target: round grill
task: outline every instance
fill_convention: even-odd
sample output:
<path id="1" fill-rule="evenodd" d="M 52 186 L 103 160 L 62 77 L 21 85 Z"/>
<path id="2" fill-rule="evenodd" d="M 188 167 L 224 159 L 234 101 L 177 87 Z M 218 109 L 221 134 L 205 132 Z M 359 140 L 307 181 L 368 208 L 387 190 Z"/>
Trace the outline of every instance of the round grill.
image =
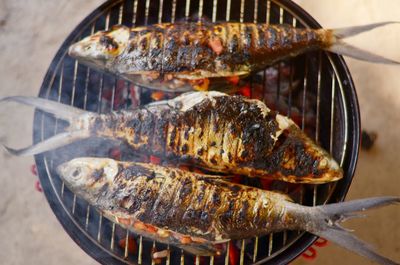
<path id="1" fill-rule="evenodd" d="M 92 111 L 103 112 L 146 104 L 155 99 L 154 91 L 139 87 L 110 75 L 96 71 L 80 64 L 65 53 L 69 45 L 96 31 L 107 29 L 116 24 L 122 24 L 130 26 L 204 18 L 214 21 L 231 21 L 285 24 L 301 27 L 319 28 L 319 24 L 302 9 L 290 1 L 286 0 L 121 0 L 106 2 L 81 22 L 65 41 L 54 58 L 43 81 L 39 96 Z M 358 154 L 359 138 L 359 108 L 353 82 L 343 59 L 339 56 L 321 52 L 312 52 L 277 64 L 246 79 L 239 91 L 251 97 L 264 100 L 268 106 L 293 118 L 303 130 L 332 154 L 344 170 L 344 178 L 336 183 L 317 185 L 296 185 L 277 182 L 268 183 L 268 188 L 288 193 L 299 203 L 311 205 L 342 201 L 351 183 Z M 189 255 L 174 247 L 148 241 L 144 238 L 137 236 L 109 221 L 66 188 L 54 169 L 60 162 L 79 156 L 115 156 L 117 143 L 92 138 L 57 150 L 35 156 L 41 183 L 50 206 L 67 232 L 85 251 L 102 264 L 154 264 L 158 261 L 151 260 L 151 251 L 169 249 L 171 254 L 159 262 L 163 264 L 230 264 L 229 252 L 235 251 L 238 256 L 237 262 L 241 264 L 257 263 L 286 264 L 306 249 L 317 238 L 311 234 L 294 231 L 277 233 L 257 238 L 228 243 L 222 256 L 216 257 L 196 257 Z M 37 110 L 34 121 L 34 143 L 40 142 L 63 130 L 65 123 Z M 122 160 L 132 159 L 120 146 Z M 260 186 L 260 182 L 248 179 L 248 184 Z M 162 95 L 167 98 L 175 97 L 176 93 Z"/>

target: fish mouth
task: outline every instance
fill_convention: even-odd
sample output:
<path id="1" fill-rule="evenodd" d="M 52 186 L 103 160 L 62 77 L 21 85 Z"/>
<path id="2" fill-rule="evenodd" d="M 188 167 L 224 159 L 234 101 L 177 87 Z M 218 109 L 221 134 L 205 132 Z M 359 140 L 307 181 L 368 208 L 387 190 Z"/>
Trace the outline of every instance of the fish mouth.
<path id="1" fill-rule="evenodd" d="M 76 44 L 70 46 L 68 50 L 68 55 L 73 58 L 78 60 L 80 64 L 81 63 L 87 66 L 94 68 L 105 69 L 106 65 L 106 60 L 95 56 L 86 54 L 85 49 L 80 43 L 76 43 Z"/>
<path id="2" fill-rule="evenodd" d="M 71 177 L 67 174 L 70 169 L 69 166 L 69 162 L 64 162 L 56 167 L 56 172 L 60 177 L 63 181 L 69 185 L 70 183 L 74 181 Z"/>
<path id="3" fill-rule="evenodd" d="M 71 45 L 68 50 L 69 57 L 70 56 L 74 58 L 82 58 L 83 50 L 85 49 L 83 49 L 81 44 L 77 43 L 72 45 Z"/>
<path id="4" fill-rule="evenodd" d="M 64 175 L 63 174 L 63 171 L 64 173 L 67 165 L 65 164 L 67 163 L 63 163 L 59 165 L 56 167 L 56 173 L 60 176 Z"/>

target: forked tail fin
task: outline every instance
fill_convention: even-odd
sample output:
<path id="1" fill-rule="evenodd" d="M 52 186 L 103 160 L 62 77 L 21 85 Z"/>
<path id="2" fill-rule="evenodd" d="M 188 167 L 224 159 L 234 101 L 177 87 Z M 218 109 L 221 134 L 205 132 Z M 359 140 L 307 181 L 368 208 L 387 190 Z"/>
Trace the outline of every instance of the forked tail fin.
<path id="1" fill-rule="evenodd" d="M 369 209 L 383 206 L 400 202 L 400 197 L 376 197 L 374 198 L 370 198 L 351 201 L 320 206 L 309 208 L 310 212 L 309 217 L 311 220 L 312 225 L 308 226 L 305 230 L 335 243 L 347 249 L 381 264 L 388 264 L 392 265 L 399 264 L 375 252 L 373 248 L 368 244 L 359 239 L 348 230 L 340 226 L 339 223 L 347 219 L 357 217 L 362 217 L 362 215 L 355 213 Z"/>
<path id="2" fill-rule="evenodd" d="M 52 114 L 57 118 L 67 121 L 71 124 L 73 121 L 85 116 L 89 112 L 81 109 L 45 99 L 33 97 L 13 96 L 0 99 L 0 103 L 3 102 L 11 101 L 35 107 L 48 113 Z M 81 139 L 87 138 L 90 133 L 86 130 L 78 129 L 61 133 L 35 145 L 20 149 L 14 149 L 3 145 L 6 150 L 13 155 L 24 156 L 33 155 L 51 150 L 68 144 Z"/>
<path id="3" fill-rule="evenodd" d="M 18 149 L 14 149 L 4 145 L 2 146 L 11 154 L 17 156 L 28 156 L 37 154 L 52 150 L 65 145 L 75 142 L 75 141 L 89 137 L 89 136 L 87 131 L 74 131 L 72 132 L 64 132 L 56 135 L 50 138 L 36 144 L 25 148 Z"/>
<path id="4" fill-rule="evenodd" d="M 346 55 L 358 59 L 377 63 L 392 64 L 400 64 L 400 62 L 390 59 L 384 57 L 361 49 L 357 47 L 351 45 L 345 42 L 344 39 L 353 36 L 357 35 L 361 33 L 369 31 L 375 28 L 384 26 L 390 24 L 396 24 L 400 23 L 400 22 L 388 21 L 390 22 L 383 22 L 370 24 L 366 25 L 342 28 L 334 29 L 331 30 L 334 36 L 333 41 L 327 50 L 337 54 Z"/>
<path id="5" fill-rule="evenodd" d="M 70 121 L 75 118 L 77 118 L 81 115 L 88 112 L 87 111 L 74 107 L 70 106 L 57 102 L 41 98 L 33 97 L 15 96 L 0 98 L 0 103 L 9 101 L 14 102 L 20 103 L 26 105 L 35 107 L 41 110 L 49 113 L 54 115 L 58 118 L 68 121 Z"/>

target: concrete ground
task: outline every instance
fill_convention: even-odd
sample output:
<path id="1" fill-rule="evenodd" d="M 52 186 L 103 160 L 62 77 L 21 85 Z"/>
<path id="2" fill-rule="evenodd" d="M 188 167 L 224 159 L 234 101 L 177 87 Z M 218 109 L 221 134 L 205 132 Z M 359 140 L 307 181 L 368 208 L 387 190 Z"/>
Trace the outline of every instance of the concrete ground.
<path id="1" fill-rule="evenodd" d="M 0 97 L 10 95 L 36 96 L 43 77 L 51 60 L 64 39 L 86 15 L 103 1 L 99 0 L 74 1 L 66 0 L 52 1 L 40 0 L 24 1 L 0 0 Z M 33 157 L 21 158 L 12 157 L 0 150 L 0 195 L 0 264 L 96 264 L 96 262 L 81 250 L 63 230 L 50 209 L 42 193 L 35 191 L 34 185 L 36 179 L 28 170 L 33 161 Z M 400 67 L 371 64 L 346 58 L 358 91 L 362 117 L 363 128 L 378 132 L 378 139 L 376 145 L 370 152 L 361 152 L 356 175 L 347 198 L 350 199 L 382 195 L 400 195 L 398 154 L 400 150 L 400 143 L 397 130 L 400 129 L 400 92 L 399 85 Z M 325 27 L 333 28 L 391 20 L 400 20 L 400 2 L 396 0 L 351 0 L 343 1 L 327 0 L 323 1 L 295 0 Z M 371 212 L 368 219 L 349 221 L 347 226 L 355 229 L 359 236 L 377 247 L 380 252 L 400 262 L 400 208 L 394 206 Z M 0 110 L 0 139 L 12 146 L 23 146 L 31 143 L 32 127 L 32 111 L 28 108 L 19 108 L 1 105 Z M 400 26 L 393 25 L 355 38 L 352 43 L 394 59 L 400 60 L 398 45 L 400 41 Z M 309 263 L 320 264 L 373 264 L 332 244 L 328 248 L 318 249 L 318 259 Z M 293 264 L 310 264 L 300 258 Z"/>

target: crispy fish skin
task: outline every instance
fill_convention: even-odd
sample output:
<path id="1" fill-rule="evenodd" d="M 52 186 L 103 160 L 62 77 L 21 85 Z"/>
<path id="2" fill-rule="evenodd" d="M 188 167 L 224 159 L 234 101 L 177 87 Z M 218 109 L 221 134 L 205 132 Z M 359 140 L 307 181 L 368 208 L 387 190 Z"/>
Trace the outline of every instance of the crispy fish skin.
<path id="1" fill-rule="evenodd" d="M 176 24 L 158 24 L 150 26 L 131 29 L 129 43 L 126 49 L 109 64 L 109 68 L 118 73 L 150 72 L 171 73 L 181 73 L 176 76 L 190 79 L 247 74 L 251 71 L 262 68 L 288 56 L 294 56 L 307 50 L 326 47 L 330 45 L 332 36 L 328 30 L 299 29 L 284 25 L 275 25 L 244 23 L 208 23 L 204 24 L 198 23 L 178 23 Z"/>
<path id="2" fill-rule="evenodd" d="M 34 106 L 69 122 L 70 126 L 66 131 L 27 148 L 17 150 L 6 147 L 9 152 L 16 155 L 31 155 L 41 153 L 79 140 L 97 136 L 126 142 L 132 151 L 158 156 L 172 162 L 190 163 L 213 172 L 240 174 L 255 177 L 267 178 L 295 183 L 309 183 L 316 184 L 339 180 L 343 175 L 342 170 L 331 156 L 303 133 L 292 120 L 269 109 L 260 101 L 238 96 L 231 96 L 216 91 L 187 93 L 167 101 L 158 101 L 133 110 L 125 110 L 103 114 L 97 114 L 43 99 L 26 97 L 8 97 L 0 101 L 13 101 Z"/>
<path id="3" fill-rule="evenodd" d="M 238 185 L 223 181 L 218 177 L 198 174 L 173 168 L 164 167 L 151 164 L 130 162 L 118 162 L 110 159 L 94 158 L 78 158 L 60 166 L 58 171 L 68 185 L 75 193 L 84 198 L 91 204 L 100 209 L 108 216 L 112 216 L 119 223 L 136 231 L 147 226 L 144 232 L 151 230 L 157 230 L 157 237 L 172 237 L 176 243 L 188 243 L 221 242 L 231 239 L 247 238 L 288 228 L 292 226 L 291 216 L 286 213 L 283 201 L 290 200 L 286 195 Z M 68 169 L 68 164 L 78 164 L 73 171 Z M 81 177 L 79 185 L 73 180 Z"/>
<path id="4" fill-rule="evenodd" d="M 57 172 L 71 190 L 90 204 L 98 209 L 108 218 L 135 233 L 160 242 L 177 246 L 195 255 L 216 255 L 220 254 L 216 245 L 231 239 L 244 239 L 284 230 L 304 230 L 323 237 L 361 255 L 383 264 L 398 264 L 380 255 L 342 227 L 338 224 L 347 218 L 356 216 L 353 212 L 400 202 L 400 197 L 379 197 L 321 206 L 309 207 L 292 203 L 287 195 L 223 181 L 219 176 L 203 175 L 177 169 L 143 163 L 121 162 L 105 158 L 77 158 L 57 166 Z"/>
<path id="5" fill-rule="evenodd" d="M 248 99 L 238 96 L 230 96 L 217 92 L 198 92 L 186 94 L 169 101 L 158 102 L 132 111 L 123 111 L 92 117 L 89 121 L 89 129 L 92 135 L 109 138 L 118 139 L 125 142 L 135 150 L 171 160 L 190 163 L 214 172 L 232 173 L 250 176 L 276 179 L 296 183 L 323 183 L 340 179 L 343 175 L 341 169 L 330 155 L 305 135 L 290 119 L 268 109 L 261 101 Z"/>
<path id="6" fill-rule="evenodd" d="M 238 76 L 244 76 L 261 69 L 280 60 L 312 50 L 321 49 L 367 61 L 392 64 L 398 64 L 398 62 L 367 52 L 345 43 L 344 39 L 372 29 L 397 22 L 384 22 L 340 29 L 319 29 L 297 28 L 287 25 L 281 25 L 221 22 L 213 23 L 195 22 L 184 22 L 182 23 L 167 23 L 131 28 L 119 25 L 107 31 L 100 31 L 70 46 L 69 55 L 90 66 L 116 74 L 126 79 L 151 88 L 167 90 L 183 91 L 190 89 L 191 81 L 208 78 Z M 150 82 L 153 78 L 158 82 Z M 181 83 L 182 80 L 190 81 Z"/>
<path id="7" fill-rule="evenodd" d="M 111 72 L 128 76 L 134 74 L 157 73 L 163 74 L 167 73 L 174 74 L 177 78 L 193 79 L 239 75 L 246 75 L 252 71 L 261 69 L 279 60 L 302 53 L 308 50 L 324 48 L 330 45 L 332 41 L 332 33 L 328 30 L 300 29 L 285 25 L 274 25 L 247 23 L 166 23 L 140 27 L 130 28 L 123 26 L 116 26 L 108 31 L 99 32 L 71 46 L 68 54 L 82 60 L 97 56 L 99 65 Z M 104 58 L 100 58 L 96 51 L 101 48 Z M 92 43 L 96 43 L 96 48 L 91 47 Z"/>

